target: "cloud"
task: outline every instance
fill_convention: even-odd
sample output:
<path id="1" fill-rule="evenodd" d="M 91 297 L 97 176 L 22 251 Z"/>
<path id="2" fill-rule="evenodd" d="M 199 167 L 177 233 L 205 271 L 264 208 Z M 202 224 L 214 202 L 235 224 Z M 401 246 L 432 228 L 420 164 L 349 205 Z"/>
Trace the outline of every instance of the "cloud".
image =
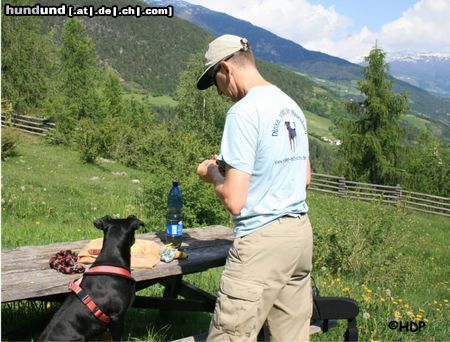
<path id="1" fill-rule="evenodd" d="M 383 26 L 380 35 L 382 43 L 390 50 L 409 50 L 413 49 L 419 52 L 430 52 L 450 51 L 450 2 L 447 0 L 421 0 L 412 7 L 403 13 L 402 17 Z"/>
<path id="2" fill-rule="evenodd" d="M 275 34 L 299 43 L 307 41 L 324 39 L 327 37 L 339 38 L 343 36 L 346 30 L 351 24 L 351 19 L 336 12 L 333 6 L 327 7 L 320 5 L 312 5 L 306 0 L 248 0 L 244 1 L 240 0 L 219 1 L 201 0 L 189 0 L 190 2 L 203 5 L 204 6 L 217 11 L 223 12 L 238 18 L 249 21 L 253 24 L 268 29 Z"/>
<path id="3" fill-rule="evenodd" d="M 400 18 L 384 24 L 379 32 L 372 32 L 365 26 L 357 32 L 351 32 L 352 19 L 336 12 L 334 6 L 328 6 L 310 4 L 307 0 L 235 0 L 223 1 L 199 0 L 189 0 L 190 2 L 203 5 L 214 10 L 223 12 L 241 19 L 249 21 L 255 25 L 265 28 L 278 35 L 298 43 L 308 49 L 322 52 L 356 62 L 369 54 L 370 50 L 376 43 L 387 52 L 409 51 L 420 52 L 450 52 L 450 0 L 420 0 L 402 14 Z"/>

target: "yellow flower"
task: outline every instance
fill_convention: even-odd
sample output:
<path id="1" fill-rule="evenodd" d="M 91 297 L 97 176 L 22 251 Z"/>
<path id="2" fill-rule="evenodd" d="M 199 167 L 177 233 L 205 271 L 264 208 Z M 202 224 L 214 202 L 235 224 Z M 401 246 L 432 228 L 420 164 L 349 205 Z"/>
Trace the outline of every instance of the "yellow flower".
<path id="1" fill-rule="evenodd" d="M 35 222 L 36 225 L 38 225 L 42 223 L 38 220 L 36 221 Z"/>
<path id="2" fill-rule="evenodd" d="M 415 318 L 418 320 L 421 320 L 423 317 L 424 316 L 418 314 L 418 316 L 417 314 Z"/>
<path id="3" fill-rule="evenodd" d="M 341 290 L 344 292 L 349 292 L 349 288 L 347 287 L 346 287 Z"/>
<path id="4" fill-rule="evenodd" d="M 397 306 L 398 302 L 394 300 L 393 303 L 394 304 L 396 304 Z"/>
<path id="5" fill-rule="evenodd" d="M 446 299 L 443 300 L 445 301 L 443 302 L 448 303 L 448 300 Z"/>
<path id="6" fill-rule="evenodd" d="M 370 297 L 364 295 L 363 298 L 365 302 L 366 300 L 366 302 L 370 300 Z"/>
<path id="7" fill-rule="evenodd" d="M 426 323 L 430 322 L 427 320 L 429 319 L 424 318 L 423 321 Z"/>
<path id="8" fill-rule="evenodd" d="M 410 310 L 408 310 L 407 313 L 409 316 L 414 316 L 414 313 Z"/>
<path id="9" fill-rule="evenodd" d="M 402 303 L 403 302 L 402 299 L 398 299 L 398 302 Z"/>
<path id="10" fill-rule="evenodd" d="M 384 298 L 380 298 L 380 302 L 385 302 L 385 299 Z"/>
<path id="11" fill-rule="evenodd" d="M 425 311 L 424 310 L 420 308 L 419 311 L 420 313 L 424 313 Z"/>
<path id="12" fill-rule="evenodd" d="M 438 304 L 438 301 L 434 300 L 434 304 Z"/>
<path id="13" fill-rule="evenodd" d="M 409 308 L 409 305 L 407 304 L 402 305 L 405 307 L 403 308 Z"/>
<path id="14" fill-rule="evenodd" d="M 395 315 L 396 318 L 402 318 L 402 316 L 400 312 L 399 311 L 395 311 L 394 315 Z"/>

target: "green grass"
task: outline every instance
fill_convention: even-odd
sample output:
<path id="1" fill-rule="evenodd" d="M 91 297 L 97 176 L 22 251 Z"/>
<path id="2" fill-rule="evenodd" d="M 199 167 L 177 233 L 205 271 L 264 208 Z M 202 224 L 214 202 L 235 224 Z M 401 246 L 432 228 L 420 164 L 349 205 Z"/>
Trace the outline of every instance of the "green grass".
<path id="1" fill-rule="evenodd" d="M 308 131 L 313 132 L 311 133 L 316 133 L 316 135 L 323 136 L 332 139 L 334 139 L 334 137 L 332 133 L 331 133 L 329 129 L 333 124 L 331 120 L 313 113 L 305 110 L 304 113 L 307 120 L 308 126 Z"/>
<path id="2" fill-rule="evenodd" d="M 356 300 L 360 306 L 358 325 L 361 341 L 377 340 L 398 341 L 446 341 L 450 335 L 448 324 L 449 264 L 450 222 L 448 218 L 405 211 L 378 203 L 366 203 L 310 191 L 308 201 L 314 232 L 314 278 L 323 296 L 347 296 Z M 98 231 L 92 227 L 92 220 L 107 214 L 122 216 L 133 214 L 145 219 L 147 211 L 140 204 L 139 196 L 150 176 L 144 172 L 133 170 L 116 163 L 101 161 L 96 165 L 82 164 L 77 153 L 58 146 L 49 146 L 40 139 L 21 134 L 16 156 L 10 157 L 2 163 L 2 248 L 44 244 L 60 241 L 98 238 Z M 136 341 L 157 341 L 174 339 L 207 331 L 210 319 L 210 314 L 185 312 L 171 313 L 168 320 L 162 320 L 156 310 L 131 309 L 127 316 L 125 339 Z M 57 308 L 58 304 L 25 302 L 2 305 L 2 339 L 35 340 Z M 185 278 L 211 294 L 216 294 L 222 269 L 218 268 L 203 273 L 190 275 Z M 426 329 L 417 333 L 393 331 L 387 325 L 397 315 L 401 315 L 400 321 L 426 320 Z M 342 341 L 345 321 L 326 333 L 313 336 L 312 341 Z M 162 286 L 152 286 L 138 294 L 162 296 Z M 140 184 L 131 183 L 133 179 L 140 179 Z M 150 230 L 159 230 L 163 227 L 149 227 Z"/>
<path id="3" fill-rule="evenodd" d="M 143 185 L 148 175 L 144 172 L 128 168 L 113 162 L 101 161 L 95 165 L 81 163 L 78 153 L 62 147 L 43 144 L 41 139 L 22 134 L 17 150 L 18 156 L 8 159 L 2 163 L 3 186 L 2 197 L 2 247 L 13 247 L 25 245 L 43 244 L 68 240 L 71 241 L 96 237 L 99 233 L 92 225 L 92 221 L 107 214 L 123 217 L 132 214 L 141 217 L 145 216 L 145 209 L 139 203 L 137 194 L 143 192 Z"/>

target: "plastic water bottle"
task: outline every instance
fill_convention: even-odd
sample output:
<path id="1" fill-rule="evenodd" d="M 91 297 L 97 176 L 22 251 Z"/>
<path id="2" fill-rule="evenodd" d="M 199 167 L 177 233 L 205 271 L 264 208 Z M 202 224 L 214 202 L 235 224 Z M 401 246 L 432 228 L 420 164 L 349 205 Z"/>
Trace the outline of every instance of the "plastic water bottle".
<path id="1" fill-rule="evenodd" d="M 179 187 L 178 181 L 173 181 L 172 187 L 168 195 L 168 201 L 167 199 L 168 207 L 167 219 L 166 234 L 166 244 L 171 243 L 174 248 L 180 248 L 182 241 L 183 220 L 182 205 L 182 196 L 181 191 Z"/>

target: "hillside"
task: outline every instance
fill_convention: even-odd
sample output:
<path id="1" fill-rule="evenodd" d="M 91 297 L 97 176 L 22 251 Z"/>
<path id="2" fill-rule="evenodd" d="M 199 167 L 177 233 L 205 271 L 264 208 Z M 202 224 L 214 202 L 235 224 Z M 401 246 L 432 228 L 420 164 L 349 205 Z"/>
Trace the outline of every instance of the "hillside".
<path id="1" fill-rule="evenodd" d="M 184 69 L 191 54 L 201 52 L 211 39 L 210 35 L 195 25 L 175 17 L 139 17 L 124 16 L 118 17 L 98 16 L 91 18 L 82 16 L 80 17 L 97 48 L 102 63 L 116 70 L 122 79 L 130 83 L 137 88 L 142 88 L 156 95 L 164 95 L 173 94 L 176 87 L 179 72 Z M 43 22 L 43 32 L 53 31 L 58 38 L 64 22 L 68 18 L 60 16 L 56 17 L 46 16 Z M 46 5 L 58 3 L 85 5 L 91 5 L 93 1 L 81 0 L 55 1 L 50 0 L 39 2 Z M 97 5 L 112 6 L 118 3 L 113 0 L 106 0 Z M 134 0 L 129 0 L 126 5 L 135 6 L 139 4 L 144 7 L 144 3 Z"/>
<path id="2" fill-rule="evenodd" d="M 399 336 L 410 336 L 387 328 L 388 323 L 400 315 L 404 320 L 426 320 L 426 328 L 414 335 L 421 341 L 444 340 L 449 335 L 448 318 L 448 268 L 445 262 L 449 256 L 448 218 L 405 211 L 392 206 L 370 203 L 309 191 L 308 196 L 309 214 L 314 230 L 314 279 L 323 296 L 343 296 L 355 299 L 360 305 L 358 325 L 361 340 L 398 340 Z M 20 133 L 17 155 L 2 162 L 3 187 L 2 192 L 2 248 L 47 244 L 59 241 L 70 241 L 99 238 L 100 232 L 92 226 L 92 220 L 108 214 L 123 217 L 133 213 L 143 220 L 147 226 L 138 232 L 163 231 L 164 225 L 151 225 L 152 214 L 142 203 L 143 190 L 159 181 L 158 176 L 129 168 L 119 163 L 103 160 L 93 165 L 83 164 L 74 151 L 58 146 L 47 145 L 42 139 Z M 124 341 L 166 341 L 204 332 L 208 329 L 210 315 L 206 313 L 194 313 L 187 315 L 183 312 L 171 314 L 168 321 L 160 321 L 157 311 L 132 308 L 127 315 Z M 22 301 L 2 305 L 2 340 L 34 341 L 59 305 L 52 303 L 43 303 Z M 191 275 L 186 279 L 211 294 L 216 295 L 222 268 Z M 325 334 L 313 335 L 312 341 L 341 341 L 345 329 L 340 325 Z M 155 296 L 162 296 L 162 287 L 155 285 L 148 290 Z M 200 199 L 195 193 L 184 192 L 186 202 Z M 170 189 L 170 182 L 163 185 L 165 192 Z M 216 220 L 210 224 L 228 224 Z M 181 183 L 182 190 L 186 190 L 186 183 Z M 163 197 L 153 198 L 164 202 Z M 425 268 L 428 275 L 422 276 Z M 214 193 L 210 187 L 207 192 Z"/>
<path id="3" fill-rule="evenodd" d="M 156 95 L 173 95 L 178 81 L 178 74 L 183 70 L 192 54 L 197 54 L 201 57 L 212 37 L 197 26 L 179 18 L 156 17 L 144 18 L 120 17 L 116 18 L 108 17 L 80 17 L 85 25 L 90 36 L 95 44 L 102 63 L 116 70 L 124 82 L 132 89 L 140 89 L 144 92 Z M 338 96 L 304 76 L 295 73 L 283 67 L 259 60 L 262 72 L 269 80 L 277 84 L 297 101 L 306 110 L 331 119 L 338 116 L 345 115 L 345 110 Z M 52 31 L 58 38 L 64 22 L 65 17 L 45 17 L 43 28 L 44 32 Z M 89 2 L 72 0 L 67 3 L 87 4 Z M 115 2 L 110 0 L 102 4 L 107 5 Z M 140 3 L 131 0 L 130 5 Z"/>
<path id="4" fill-rule="evenodd" d="M 155 2 L 164 5 L 174 3 L 176 15 L 196 24 L 215 36 L 227 33 L 237 34 L 246 36 L 253 45 L 257 57 L 278 64 L 283 65 L 310 76 L 331 82 L 345 88 L 345 94 L 351 94 L 355 91 L 355 81 L 362 78 L 361 67 L 339 58 L 315 51 L 310 51 L 295 43 L 277 36 L 266 30 L 253 25 L 246 21 L 238 19 L 226 14 L 210 10 L 202 6 L 194 5 L 182 0 L 169 1 L 165 0 L 158 0 Z M 394 88 L 395 92 L 404 92 L 408 94 L 412 111 L 416 114 L 440 121 L 448 126 L 450 122 L 448 113 L 450 113 L 450 100 L 433 96 L 426 91 L 401 80 L 395 80 Z M 150 3 L 155 3 L 154 0 L 145 0 Z M 351 95 L 347 97 L 355 98 Z"/>

